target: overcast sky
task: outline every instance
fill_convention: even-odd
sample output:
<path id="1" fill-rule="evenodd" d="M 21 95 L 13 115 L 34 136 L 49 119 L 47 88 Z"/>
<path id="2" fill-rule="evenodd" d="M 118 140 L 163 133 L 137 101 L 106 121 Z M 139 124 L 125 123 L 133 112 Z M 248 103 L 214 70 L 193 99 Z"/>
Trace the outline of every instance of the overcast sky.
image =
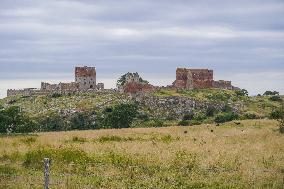
<path id="1" fill-rule="evenodd" d="M 107 88 L 115 87 L 115 82 L 120 75 L 127 72 L 138 72 L 147 80 L 156 85 L 164 85 L 171 84 L 175 78 L 176 67 L 201 68 L 213 69 L 215 79 L 222 79 L 231 80 L 235 86 L 249 90 L 250 94 L 262 93 L 266 90 L 277 90 L 284 94 L 284 0 L 155 0 L 0 0 L 0 98 L 6 96 L 6 88 L 40 87 L 40 81 L 55 82 L 74 81 L 74 67 L 86 65 L 97 67 L 97 81 L 105 83 Z"/>

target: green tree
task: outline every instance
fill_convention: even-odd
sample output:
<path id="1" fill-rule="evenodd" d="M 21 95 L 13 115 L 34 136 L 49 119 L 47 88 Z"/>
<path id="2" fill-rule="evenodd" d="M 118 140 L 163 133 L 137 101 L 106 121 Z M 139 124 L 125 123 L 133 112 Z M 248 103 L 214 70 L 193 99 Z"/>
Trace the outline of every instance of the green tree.
<path id="1" fill-rule="evenodd" d="M 246 89 L 242 89 L 240 90 L 236 90 L 235 92 L 237 96 L 248 96 L 248 91 Z"/>
<path id="2" fill-rule="evenodd" d="M 6 132 L 15 133 L 24 133 L 31 132 L 35 131 L 35 122 L 30 119 L 25 113 L 21 111 L 20 107 L 16 106 L 12 106 L 6 109 L 4 109 L 2 108 L 0 112 L 0 132 L 3 133 L 8 133 Z"/>
<path id="3" fill-rule="evenodd" d="M 279 92 L 275 91 L 267 91 L 262 95 L 279 95 Z"/>
<path id="4" fill-rule="evenodd" d="M 137 105 L 131 104 L 121 104 L 114 106 L 112 111 L 108 113 L 105 113 L 105 117 L 102 123 L 104 128 L 129 128 L 132 123 L 134 119 L 137 116 L 138 112 L 137 108 L 138 109 Z"/>
<path id="5" fill-rule="evenodd" d="M 133 73 L 127 72 L 129 73 L 127 73 L 123 75 L 117 80 L 117 84 L 115 85 L 119 86 L 123 86 L 124 85 L 126 81 L 126 77 L 129 75 L 134 76 L 132 77 L 137 77 L 139 78 L 139 82 L 146 83 L 150 83 L 147 81 L 142 79 L 137 72 Z"/>
<path id="6" fill-rule="evenodd" d="M 70 119 L 71 128 L 72 130 L 76 129 L 79 130 L 83 130 L 88 129 L 95 128 L 95 124 L 94 123 L 95 121 L 93 117 L 87 113 L 79 112 L 81 113 L 77 113 L 73 115 L 72 116 Z"/>
<path id="7" fill-rule="evenodd" d="M 65 120 L 58 114 L 53 112 L 39 119 L 38 122 L 41 131 L 57 131 L 70 130 L 70 129 L 67 124 Z"/>

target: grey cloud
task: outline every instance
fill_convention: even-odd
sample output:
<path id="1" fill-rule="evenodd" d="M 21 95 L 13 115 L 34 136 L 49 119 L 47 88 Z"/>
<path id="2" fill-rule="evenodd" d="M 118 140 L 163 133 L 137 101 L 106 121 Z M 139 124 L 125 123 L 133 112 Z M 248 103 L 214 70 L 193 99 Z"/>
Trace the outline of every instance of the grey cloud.
<path id="1" fill-rule="evenodd" d="M 206 67 L 214 69 L 217 77 L 228 74 L 233 79 L 241 79 L 236 74 L 243 73 L 242 77 L 248 77 L 247 73 L 251 73 L 257 78 L 249 77 L 257 83 L 259 73 L 267 72 L 272 73 L 284 73 L 284 20 L 284 2 L 280 0 L 244 0 L 234 1 L 220 0 L 216 1 L 206 0 L 195 1 L 191 0 L 156 0 L 158 1 L 144 0 L 139 1 L 127 0 L 118 1 L 114 0 L 51 0 L 47 1 L 41 0 L 0 0 L 0 79 L 20 79 L 61 78 L 72 77 L 73 67 L 77 65 L 93 65 L 97 67 L 100 77 L 114 79 L 122 73 L 129 71 L 138 71 L 155 81 L 155 77 L 169 75 L 174 79 L 175 68 L 179 66 L 186 67 Z M 275 85 L 284 90 L 283 84 L 277 81 Z M 240 82 L 241 87 L 246 88 L 245 82 Z M 267 79 L 271 82 L 276 82 L 271 78 Z"/>

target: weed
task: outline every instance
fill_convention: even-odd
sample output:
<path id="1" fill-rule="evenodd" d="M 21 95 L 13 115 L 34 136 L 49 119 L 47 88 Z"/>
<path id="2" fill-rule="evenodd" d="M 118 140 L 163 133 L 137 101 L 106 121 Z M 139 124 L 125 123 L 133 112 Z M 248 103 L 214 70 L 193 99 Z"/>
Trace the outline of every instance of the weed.
<path id="1" fill-rule="evenodd" d="M 161 137 L 161 141 L 165 143 L 169 143 L 173 141 L 173 139 L 171 135 L 165 135 Z"/>
<path id="2" fill-rule="evenodd" d="M 21 142 L 22 142 L 29 145 L 36 142 L 37 138 L 36 140 L 36 137 L 27 137 L 22 139 L 21 138 Z"/>
<path id="3" fill-rule="evenodd" d="M 24 161 L 24 166 L 28 168 L 29 167 L 31 167 L 37 169 L 42 169 L 43 159 L 47 157 L 51 159 L 52 163 L 58 165 L 63 166 L 64 164 L 75 163 L 79 163 L 83 164 L 87 162 L 89 158 L 85 152 L 81 150 L 77 149 L 66 148 L 60 149 L 45 148 L 41 148 L 36 150 L 30 151 L 25 154 Z"/>
<path id="4" fill-rule="evenodd" d="M 87 142 L 87 139 L 85 138 L 80 137 L 76 136 L 75 135 L 72 139 L 72 142 L 77 142 L 82 143 Z"/>
<path id="5" fill-rule="evenodd" d="M 2 177 L 6 178 L 4 177 L 9 177 L 14 175 L 17 174 L 18 171 L 16 171 L 18 170 L 8 165 L 0 165 L 0 178 Z"/>
<path id="6" fill-rule="evenodd" d="M 96 140 L 94 141 L 98 141 L 102 143 L 107 142 L 119 142 L 134 141 L 139 141 L 144 140 L 140 137 L 122 137 L 113 135 L 111 136 L 103 136 Z"/>

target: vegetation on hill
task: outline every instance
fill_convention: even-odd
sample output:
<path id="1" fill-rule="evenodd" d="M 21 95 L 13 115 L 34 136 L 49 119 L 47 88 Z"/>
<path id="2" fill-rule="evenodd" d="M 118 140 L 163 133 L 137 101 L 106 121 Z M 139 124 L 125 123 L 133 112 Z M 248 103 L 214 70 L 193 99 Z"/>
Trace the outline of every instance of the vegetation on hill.
<path id="1" fill-rule="evenodd" d="M 24 97 L 18 96 L 10 97 L 0 100 L 1 109 L 0 114 L 2 117 L 0 124 L 0 132 L 20 132 L 43 131 L 54 131 L 77 130 L 108 128 L 147 127 L 158 127 L 174 125 L 180 125 L 184 126 L 191 125 L 198 125 L 204 123 L 222 123 L 233 120 L 242 119 L 260 119 L 264 118 L 279 119 L 283 113 L 280 109 L 281 104 L 283 101 L 283 96 L 273 94 L 261 96 L 249 97 L 245 90 L 237 91 L 215 89 L 193 90 L 186 90 L 162 89 L 147 95 L 157 98 L 158 100 L 149 104 L 141 103 L 130 99 L 127 95 L 119 93 L 111 92 L 59 95 L 38 96 Z M 183 108 L 182 104 L 176 104 L 171 102 L 172 99 L 166 97 L 179 97 L 189 99 L 202 104 L 197 108 L 191 108 L 189 112 L 179 113 L 179 108 Z M 161 104 L 165 103 L 166 100 L 170 101 L 158 109 L 154 103 Z M 13 121 L 16 116 L 18 121 Z M 176 112 L 171 112 L 174 108 Z"/>

